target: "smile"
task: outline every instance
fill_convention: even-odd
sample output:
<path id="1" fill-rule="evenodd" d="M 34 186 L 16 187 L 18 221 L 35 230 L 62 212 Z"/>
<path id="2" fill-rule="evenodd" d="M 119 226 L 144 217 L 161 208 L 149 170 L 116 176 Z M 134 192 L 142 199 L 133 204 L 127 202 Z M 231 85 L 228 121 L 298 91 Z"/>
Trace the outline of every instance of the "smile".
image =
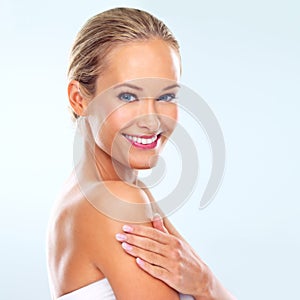
<path id="1" fill-rule="evenodd" d="M 156 147 L 158 139 L 159 139 L 160 135 L 161 134 L 150 136 L 134 136 L 126 134 L 123 134 L 126 139 L 133 145 L 138 148 L 145 149 L 151 149 Z"/>

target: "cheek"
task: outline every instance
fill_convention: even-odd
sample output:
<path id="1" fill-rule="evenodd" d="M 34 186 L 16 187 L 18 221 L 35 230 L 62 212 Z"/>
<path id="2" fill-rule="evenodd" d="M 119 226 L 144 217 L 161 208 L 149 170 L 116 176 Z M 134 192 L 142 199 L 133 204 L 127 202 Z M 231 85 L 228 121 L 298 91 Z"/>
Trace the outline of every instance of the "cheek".
<path id="1" fill-rule="evenodd" d="M 128 125 L 135 117 L 135 112 L 124 105 L 124 106 L 121 107 L 112 112 L 109 116 L 107 116 L 103 122 L 99 132 L 99 138 L 102 144 L 106 149 L 107 150 L 111 150 L 111 147 L 114 140 L 118 135 L 122 133 L 122 129 Z"/>
<path id="2" fill-rule="evenodd" d="M 159 109 L 159 113 L 161 121 L 164 126 L 167 130 L 168 132 L 172 133 L 176 126 L 178 118 L 178 109 L 177 104 L 173 103 L 161 103 Z"/>

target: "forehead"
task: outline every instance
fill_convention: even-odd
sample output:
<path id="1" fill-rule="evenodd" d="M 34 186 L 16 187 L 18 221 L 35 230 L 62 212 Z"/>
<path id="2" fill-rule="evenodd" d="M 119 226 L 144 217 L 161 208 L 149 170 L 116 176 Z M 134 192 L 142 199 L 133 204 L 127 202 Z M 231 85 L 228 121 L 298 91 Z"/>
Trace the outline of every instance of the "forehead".
<path id="1" fill-rule="evenodd" d="M 141 78 L 162 78 L 174 81 L 179 81 L 180 75 L 180 59 L 178 51 L 171 47 L 167 42 L 157 39 L 146 41 L 132 42 L 116 46 L 109 54 L 108 58 L 107 67 L 104 72 L 100 75 L 98 79 L 101 84 L 102 89 L 108 88 L 117 84 L 124 82 Z"/>

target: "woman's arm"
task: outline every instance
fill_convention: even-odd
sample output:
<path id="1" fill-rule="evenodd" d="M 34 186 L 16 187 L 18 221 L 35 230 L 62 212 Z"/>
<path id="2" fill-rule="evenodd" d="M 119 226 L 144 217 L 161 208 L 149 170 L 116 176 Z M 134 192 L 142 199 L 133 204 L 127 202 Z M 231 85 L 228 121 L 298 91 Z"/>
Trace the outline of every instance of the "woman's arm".
<path id="1" fill-rule="evenodd" d="M 178 293 L 173 289 L 162 281 L 145 272 L 138 266 L 134 257 L 126 254 L 114 236 L 123 229 L 124 222 L 112 219 L 104 215 L 91 206 L 89 213 L 82 217 L 82 226 L 79 227 L 81 240 L 79 244 L 84 245 L 85 251 L 90 257 L 91 264 L 96 265 L 109 281 L 115 294 L 117 299 L 123 300 L 134 299 L 163 299 L 179 299 Z M 110 182 L 108 187 L 110 191 L 123 200 L 135 203 L 144 203 L 148 201 L 143 191 L 121 182 Z M 145 228 L 153 227 L 150 221 L 142 224 Z M 130 246 L 123 242 L 123 247 Z"/>

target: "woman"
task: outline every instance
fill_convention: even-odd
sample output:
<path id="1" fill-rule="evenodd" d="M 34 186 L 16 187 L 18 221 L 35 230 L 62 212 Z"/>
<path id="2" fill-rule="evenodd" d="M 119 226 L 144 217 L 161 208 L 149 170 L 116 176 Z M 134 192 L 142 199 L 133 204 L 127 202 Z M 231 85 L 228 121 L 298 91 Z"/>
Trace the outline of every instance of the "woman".
<path id="1" fill-rule="evenodd" d="M 83 150 L 73 172 L 65 183 L 56 205 L 49 225 L 48 254 L 49 274 L 53 299 L 70 300 L 83 299 L 182 299 L 186 297 L 198 299 L 233 299 L 195 252 L 179 234 L 167 219 L 162 220 L 155 212 L 159 211 L 149 191 L 137 178 L 137 170 L 150 168 L 155 165 L 159 153 L 175 127 L 177 115 L 176 96 L 181 69 L 179 49 L 178 43 L 165 25 L 150 14 L 136 9 L 117 8 L 96 15 L 87 22 L 79 33 L 72 49 L 69 73 L 68 97 L 73 113 L 84 137 Z M 120 209 L 115 204 L 119 200 L 127 204 L 126 209 Z"/>

